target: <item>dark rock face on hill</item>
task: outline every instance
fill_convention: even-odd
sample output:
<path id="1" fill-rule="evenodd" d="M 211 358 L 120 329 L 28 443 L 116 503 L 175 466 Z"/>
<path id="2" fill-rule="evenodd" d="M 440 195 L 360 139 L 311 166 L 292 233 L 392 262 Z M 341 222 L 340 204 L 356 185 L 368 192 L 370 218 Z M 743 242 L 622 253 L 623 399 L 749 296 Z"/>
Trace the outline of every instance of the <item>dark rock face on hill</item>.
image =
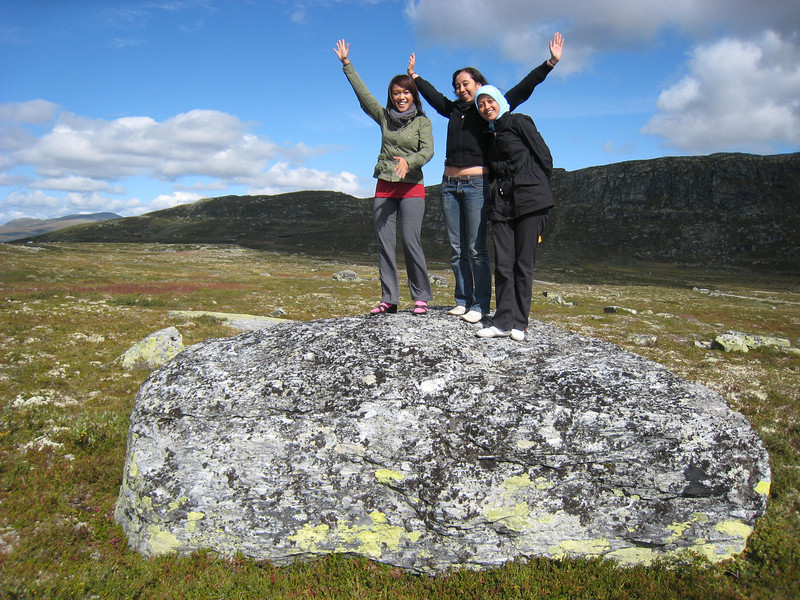
<path id="1" fill-rule="evenodd" d="M 743 416 L 730 410 L 721 396 L 621 348 L 533 321 L 525 341 L 479 340 L 474 328 L 434 310 L 423 320 L 405 311 L 387 318 L 354 317 L 285 324 L 192 346 L 149 377 L 138 392 L 131 418 L 126 463 L 116 513 L 132 547 L 147 555 L 209 548 L 228 557 L 238 552 L 282 564 L 335 552 L 357 554 L 417 572 L 435 572 L 453 567 L 492 568 L 519 557 L 599 556 L 635 565 L 691 549 L 717 562 L 741 551 L 766 506 L 771 477 L 766 449 Z"/>
<path id="2" fill-rule="evenodd" d="M 774 156 L 719 154 L 703 157 L 680 157 L 618 163 L 570 172 L 556 170 L 551 181 L 557 203 L 546 231 L 540 257 L 553 263 L 587 259 L 614 262 L 639 260 L 683 264 L 755 266 L 796 269 L 800 262 L 800 211 L 795 210 L 800 200 L 800 153 Z M 341 193 L 308 191 L 272 196 L 220 197 L 126 219 L 73 228 L 38 237 L 36 241 L 88 241 L 188 243 L 224 243 L 328 257 L 374 257 L 377 250 L 369 199 L 357 199 Z M 429 260 L 448 261 L 449 251 L 439 200 L 439 186 L 430 186 L 422 242 Z"/>
<path id="3" fill-rule="evenodd" d="M 706 157 L 682 157 L 627 162 L 556 174 L 552 180 L 557 202 L 550 228 L 550 252 L 562 251 L 588 257 L 617 259 L 623 257 L 682 264 L 729 264 L 756 263 L 786 265 L 800 263 L 800 211 L 796 210 L 800 197 L 800 154 L 761 156 L 737 154 L 718 154 Z"/>

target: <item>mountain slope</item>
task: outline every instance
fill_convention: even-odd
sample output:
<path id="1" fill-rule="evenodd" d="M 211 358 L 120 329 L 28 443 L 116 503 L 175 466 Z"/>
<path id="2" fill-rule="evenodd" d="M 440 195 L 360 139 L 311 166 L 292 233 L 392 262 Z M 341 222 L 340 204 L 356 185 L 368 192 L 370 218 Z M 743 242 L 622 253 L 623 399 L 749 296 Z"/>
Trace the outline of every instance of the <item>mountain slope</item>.
<path id="1" fill-rule="evenodd" d="M 93 223 L 111 219 L 123 218 L 115 213 L 103 212 L 101 213 L 68 215 L 60 218 L 46 219 L 21 218 L 10 221 L 0 227 L 0 242 L 6 242 L 30 237 L 84 223 Z"/>
<path id="2" fill-rule="evenodd" d="M 541 250 L 544 258 L 561 264 L 584 260 L 600 260 L 614 263 L 640 260 L 689 265 L 736 265 L 796 269 L 800 262 L 800 213 L 796 209 L 800 196 L 800 153 L 774 156 L 719 154 L 703 157 L 674 157 L 618 163 L 570 172 L 556 170 L 551 181 L 556 201 Z M 140 216 L 75 227 L 39 236 L 36 241 L 154 242 L 173 243 L 227 243 L 271 250 L 341 258 L 373 256 L 377 250 L 371 218 L 371 201 L 335 192 L 306 191 L 272 196 L 230 196 L 208 199 Z M 429 260 L 448 261 L 449 251 L 439 201 L 439 186 L 430 186 L 423 230 L 423 245 Z"/>

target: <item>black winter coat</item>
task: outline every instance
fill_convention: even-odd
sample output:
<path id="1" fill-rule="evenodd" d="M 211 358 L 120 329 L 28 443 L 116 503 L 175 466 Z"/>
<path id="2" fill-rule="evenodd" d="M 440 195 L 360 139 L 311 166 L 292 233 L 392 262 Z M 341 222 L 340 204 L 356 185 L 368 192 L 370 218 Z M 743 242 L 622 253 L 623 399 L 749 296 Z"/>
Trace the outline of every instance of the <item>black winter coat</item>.
<path id="1" fill-rule="evenodd" d="M 487 126 L 484 130 L 487 150 L 485 164 L 489 169 L 489 177 L 493 185 L 489 210 L 489 219 L 497 221 L 503 221 L 555 206 L 549 180 L 553 167 L 552 155 L 530 116 L 517 113 L 506 113 L 494 121 L 494 131 Z"/>

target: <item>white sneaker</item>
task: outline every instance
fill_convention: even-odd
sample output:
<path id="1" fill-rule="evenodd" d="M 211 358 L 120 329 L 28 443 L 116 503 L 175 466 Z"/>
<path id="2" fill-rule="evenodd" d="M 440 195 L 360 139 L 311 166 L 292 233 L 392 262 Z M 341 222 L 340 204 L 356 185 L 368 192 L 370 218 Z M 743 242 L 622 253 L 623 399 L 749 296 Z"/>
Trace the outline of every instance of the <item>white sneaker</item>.
<path id="1" fill-rule="evenodd" d="M 467 311 L 466 307 L 462 305 L 456 305 L 455 307 L 449 310 L 447 314 L 449 315 L 458 316 L 464 315 Z"/>
<path id="2" fill-rule="evenodd" d="M 479 337 L 483 338 L 487 338 L 506 337 L 510 335 L 510 332 L 501 330 L 494 326 L 491 326 L 486 328 L 481 329 L 475 334 Z"/>
<path id="3" fill-rule="evenodd" d="M 482 312 L 475 310 L 471 310 L 461 316 L 462 319 L 470 323 L 478 323 L 483 319 L 484 315 Z"/>
<path id="4" fill-rule="evenodd" d="M 516 329 L 512 329 L 510 335 L 511 339 L 517 341 L 523 341 L 525 338 L 525 332 L 524 330 Z"/>

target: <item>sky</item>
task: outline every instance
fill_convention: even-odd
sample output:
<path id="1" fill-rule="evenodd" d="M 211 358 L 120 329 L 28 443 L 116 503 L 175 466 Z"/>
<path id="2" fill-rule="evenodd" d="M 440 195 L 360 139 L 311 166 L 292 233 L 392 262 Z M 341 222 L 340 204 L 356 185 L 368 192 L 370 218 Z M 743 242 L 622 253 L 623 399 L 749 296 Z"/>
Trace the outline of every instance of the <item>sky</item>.
<path id="1" fill-rule="evenodd" d="M 416 53 L 416 71 L 445 94 L 452 95 L 451 76 L 456 69 L 473 66 L 504 91 L 549 57 L 548 42 L 557 30 L 565 37 L 562 61 L 517 111 L 531 115 L 551 149 L 556 167 L 572 170 L 630 160 L 724 152 L 776 154 L 800 151 L 800 1 L 773 0 L 409 0 L 0 0 L 0 224 L 22 217 L 52 218 L 79 213 L 108 212 L 132 216 L 206 198 L 235 194 L 275 194 L 301 190 L 335 190 L 366 198 L 374 191 L 373 169 L 380 144 L 380 128 L 362 112 L 333 50 L 339 38 L 350 43 L 350 59 L 374 95 L 383 103 L 390 78 L 406 70 L 410 53 Z M 424 171 L 427 186 L 440 182 L 443 167 L 447 120 L 424 105 L 434 127 L 435 155 Z"/>

